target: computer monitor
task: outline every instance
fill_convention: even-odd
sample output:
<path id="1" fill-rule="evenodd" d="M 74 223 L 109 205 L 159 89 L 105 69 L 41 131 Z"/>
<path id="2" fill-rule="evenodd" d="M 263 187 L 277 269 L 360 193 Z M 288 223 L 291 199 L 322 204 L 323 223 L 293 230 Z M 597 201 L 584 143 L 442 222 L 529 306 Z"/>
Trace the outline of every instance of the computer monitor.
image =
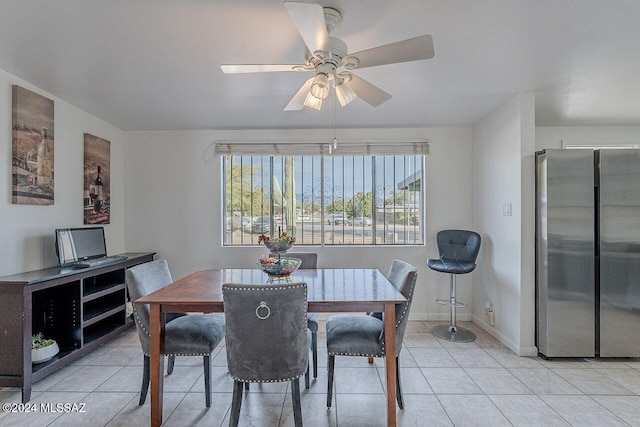
<path id="1" fill-rule="evenodd" d="M 88 259 L 98 258 L 106 256 L 106 245 L 103 227 L 89 227 L 85 228 L 67 228 L 55 230 L 56 240 L 56 251 L 58 256 L 60 268 L 70 266 Z"/>

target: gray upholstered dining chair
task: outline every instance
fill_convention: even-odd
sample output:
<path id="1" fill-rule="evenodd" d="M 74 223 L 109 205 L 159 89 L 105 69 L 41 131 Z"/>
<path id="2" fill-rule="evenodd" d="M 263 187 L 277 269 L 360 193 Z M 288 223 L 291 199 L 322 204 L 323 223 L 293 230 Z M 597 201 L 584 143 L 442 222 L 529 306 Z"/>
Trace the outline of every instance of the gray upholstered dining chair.
<path id="1" fill-rule="evenodd" d="M 326 324 L 328 361 L 328 378 L 327 407 L 331 407 L 334 372 L 335 356 L 385 357 L 385 349 L 384 323 L 382 313 L 371 313 L 370 315 L 358 314 L 345 314 L 333 315 L 329 317 Z M 396 361 L 396 396 L 399 407 L 404 408 L 401 388 L 399 355 L 401 350 L 415 287 L 417 275 L 417 269 L 411 264 L 398 260 L 393 259 L 387 278 L 409 302 L 405 304 L 396 305 L 395 321 L 396 335 L 395 351 Z"/>
<path id="2" fill-rule="evenodd" d="M 318 360 L 317 339 L 319 324 L 319 317 L 317 313 L 307 313 L 307 323 L 308 327 L 311 332 L 311 343 L 313 374 L 313 378 L 316 379 L 318 375 Z M 284 256 L 301 259 L 300 269 L 317 269 L 317 260 L 318 256 L 317 253 L 293 253 L 289 252 Z M 309 377 L 309 371 L 305 376 L 305 388 L 309 388 L 310 384 Z M 271 257 L 277 257 L 277 254 L 270 254 Z"/>
<path id="3" fill-rule="evenodd" d="M 437 233 L 436 238 L 440 259 L 427 259 L 427 266 L 434 271 L 450 274 L 450 299 L 436 299 L 437 303 L 450 306 L 450 325 L 437 325 L 432 328 L 432 332 L 438 337 L 456 342 L 472 342 L 477 338 L 472 331 L 456 326 L 456 310 L 468 305 L 457 300 L 456 293 L 456 275 L 461 274 L 469 274 L 476 268 L 475 262 L 480 249 L 481 237 L 477 232 L 465 230 L 442 230 Z"/>
<path id="4" fill-rule="evenodd" d="M 227 283 L 222 286 L 225 317 L 227 326 L 225 342 L 227 355 L 228 372 L 234 381 L 233 394 L 229 426 L 238 426 L 244 384 L 255 382 L 261 383 L 290 381 L 295 425 L 302 426 L 299 378 L 308 371 L 309 355 L 307 319 L 307 283 L 293 283 L 273 285 L 248 285 Z"/>
<path id="5" fill-rule="evenodd" d="M 211 407 L 210 372 L 211 370 L 210 355 L 225 335 L 225 323 L 223 315 L 205 314 L 167 313 L 165 317 L 165 333 L 164 354 L 169 356 L 167 374 L 172 374 L 176 355 L 203 356 L 206 407 Z M 134 301 L 166 286 L 173 282 L 166 260 L 157 260 L 132 267 L 126 271 L 126 282 L 130 298 Z M 150 362 L 149 307 L 145 305 L 134 304 L 134 317 L 139 339 L 144 353 L 143 380 L 140 394 L 139 405 L 144 405 L 149 386 L 150 374 Z"/>

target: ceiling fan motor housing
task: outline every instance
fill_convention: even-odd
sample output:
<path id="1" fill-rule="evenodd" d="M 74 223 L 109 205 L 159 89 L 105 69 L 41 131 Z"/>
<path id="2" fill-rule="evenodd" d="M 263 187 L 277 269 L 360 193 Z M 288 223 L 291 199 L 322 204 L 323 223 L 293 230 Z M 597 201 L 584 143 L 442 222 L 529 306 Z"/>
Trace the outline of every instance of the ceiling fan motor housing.
<path id="1" fill-rule="evenodd" d="M 330 35 L 334 31 L 339 28 L 342 20 L 342 16 L 340 12 L 334 8 L 328 7 L 323 7 L 323 11 L 327 28 L 327 31 Z"/>
<path id="2" fill-rule="evenodd" d="M 342 64 L 342 58 L 347 55 L 347 46 L 342 40 L 334 37 L 329 37 L 331 52 L 330 53 L 318 52 L 313 56 L 307 49 L 306 54 L 306 58 L 307 64 L 311 69 L 315 69 L 316 73 L 324 73 L 330 76 L 335 75 L 337 68 Z"/>

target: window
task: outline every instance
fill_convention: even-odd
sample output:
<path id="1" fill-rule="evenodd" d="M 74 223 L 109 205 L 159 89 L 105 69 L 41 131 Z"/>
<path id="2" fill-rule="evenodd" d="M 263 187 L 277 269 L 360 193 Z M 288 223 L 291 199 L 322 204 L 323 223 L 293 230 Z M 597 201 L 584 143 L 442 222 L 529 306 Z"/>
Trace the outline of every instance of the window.
<path id="1" fill-rule="evenodd" d="M 216 146 L 216 152 L 221 155 L 224 185 L 223 197 L 224 245 L 243 245 L 256 244 L 258 235 L 263 233 L 273 235 L 283 232 L 296 236 L 298 245 L 415 245 L 424 243 L 424 195 L 422 191 L 425 143 L 421 143 L 420 150 L 416 153 L 416 143 L 412 143 L 410 153 L 402 154 L 404 145 L 391 148 L 387 144 L 385 150 L 371 144 L 343 147 L 330 154 L 321 152 L 326 148 L 321 144 L 307 144 L 303 147 L 286 144 L 253 144 L 253 149 L 245 144 L 226 144 Z"/>

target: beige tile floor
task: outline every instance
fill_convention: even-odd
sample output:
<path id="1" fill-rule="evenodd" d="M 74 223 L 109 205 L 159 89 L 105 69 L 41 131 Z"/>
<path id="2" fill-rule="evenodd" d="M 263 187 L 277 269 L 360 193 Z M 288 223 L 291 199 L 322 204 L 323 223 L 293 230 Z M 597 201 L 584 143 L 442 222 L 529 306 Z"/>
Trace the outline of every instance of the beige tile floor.
<path id="1" fill-rule="evenodd" d="M 478 339 L 473 343 L 458 344 L 439 339 L 430 333 L 433 322 L 410 322 L 401 356 L 401 371 L 406 408 L 398 411 L 398 425 L 406 426 L 640 426 L 640 359 L 578 359 L 545 361 L 541 359 L 518 357 L 481 329 L 470 323 L 463 324 L 477 333 Z M 140 408 L 137 403 L 142 373 L 142 355 L 135 330 L 130 330 L 113 342 L 89 354 L 34 385 L 31 403 L 84 403 L 84 413 L 0 413 L 0 426 L 145 426 L 149 424 L 149 402 Z M 334 403 L 331 409 L 326 409 L 326 355 L 321 347 L 319 377 L 302 395 L 304 426 L 384 426 L 386 421 L 384 365 L 380 358 L 369 366 L 365 358 L 337 357 L 336 362 Z M 164 417 L 166 426 L 227 426 L 231 399 L 232 381 L 226 372 L 226 354 L 222 345 L 214 353 L 212 373 L 212 408 L 205 409 L 202 362 L 200 357 L 177 357 L 175 372 L 165 378 Z M 242 401 L 241 426 L 292 426 L 293 422 L 288 383 L 254 385 Z M 1 388 L 0 403 L 20 402 L 20 391 L 12 388 Z M 319 345 L 323 345 L 324 336 L 320 334 Z"/>

